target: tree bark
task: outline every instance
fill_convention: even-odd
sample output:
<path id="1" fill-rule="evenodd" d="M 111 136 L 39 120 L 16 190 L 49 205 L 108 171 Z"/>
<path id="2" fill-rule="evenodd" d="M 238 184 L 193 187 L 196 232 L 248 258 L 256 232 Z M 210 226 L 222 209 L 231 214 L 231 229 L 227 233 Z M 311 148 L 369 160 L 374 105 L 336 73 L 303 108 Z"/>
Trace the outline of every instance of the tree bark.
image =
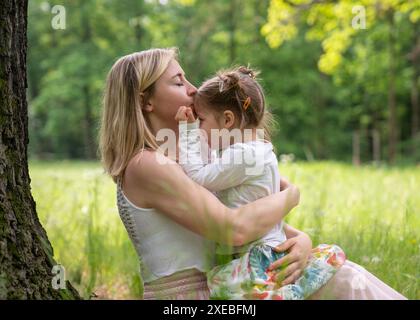
<path id="1" fill-rule="evenodd" d="M 45 231 L 41 225 L 36 213 L 35 204 L 30 191 L 30 179 L 28 171 L 27 155 L 28 135 L 28 123 L 26 93 L 27 83 L 26 75 L 27 25 L 27 0 L 10 0 L 2 3 L 0 7 L 0 156 L 0 299 L 72 299 L 79 298 L 78 294 L 69 282 L 65 282 L 67 289 L 54 289 L 52 285 L 53 276 L 52 269 L 56 263 L 53 258 L 53 250 Z"/>

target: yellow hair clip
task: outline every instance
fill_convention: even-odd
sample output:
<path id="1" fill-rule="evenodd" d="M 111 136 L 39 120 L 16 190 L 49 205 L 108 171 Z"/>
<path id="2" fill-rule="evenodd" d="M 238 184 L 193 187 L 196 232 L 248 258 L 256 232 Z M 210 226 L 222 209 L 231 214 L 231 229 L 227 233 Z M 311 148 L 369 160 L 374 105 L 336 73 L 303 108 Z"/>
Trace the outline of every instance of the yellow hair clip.
<path id="1" fill-rule="evenodd" d="M 248 96 L 244 103 L 243 108 L 244 110 L 248 110 L 247 109 L 251 103 L 251 98 Z"/>

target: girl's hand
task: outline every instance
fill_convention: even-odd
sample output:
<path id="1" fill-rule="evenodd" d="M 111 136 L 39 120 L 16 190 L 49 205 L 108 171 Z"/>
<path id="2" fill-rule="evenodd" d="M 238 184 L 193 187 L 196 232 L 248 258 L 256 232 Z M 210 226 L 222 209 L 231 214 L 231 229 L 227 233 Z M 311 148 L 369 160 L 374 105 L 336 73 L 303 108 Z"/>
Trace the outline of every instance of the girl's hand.
<path id="1" fill-rule="evenodd" d="M 282 191 L 288 188 L 291 184 L 287 178 L 283 177 L 281 177 L 280 184 L 280 191 Z"/>
<path id="2" fill-rule="evenodd" d="M 175 115 L 175 120 L 178 122 L 182 121 L 186 121 L 189 123 L 195 122 L 196 121 L 191 107 L 181 106 L 178 110 L 176 116 Z"/>
<path id="3" fill-rule="evenodd" d="M 287 199 L 287 205 L 288 211 L 289 211 L 298 205 L 300 200 L 300 193 L 299 188 L 294 185 L 284 178 L 281 178 L 280 185 L 280 191 L 284 191 L 284 190 L 288 189 L 289 196 Z"/>
<path id="4" fill-rule="evenodd" d="M 312 250 L 312 242 L 309 236 L 303 232 L 299 232 L 296 236 L 290 238 L 282 244 L 275 248 L 274 250 L 278 252 L 288 252 L 285 256 L 271 264 L 269 268 L 271 270 L 279 269 L 276 276 L 276 280 L 282 286 L 293 283 L 301 276 L 303 271 L 306 266 Z"/>

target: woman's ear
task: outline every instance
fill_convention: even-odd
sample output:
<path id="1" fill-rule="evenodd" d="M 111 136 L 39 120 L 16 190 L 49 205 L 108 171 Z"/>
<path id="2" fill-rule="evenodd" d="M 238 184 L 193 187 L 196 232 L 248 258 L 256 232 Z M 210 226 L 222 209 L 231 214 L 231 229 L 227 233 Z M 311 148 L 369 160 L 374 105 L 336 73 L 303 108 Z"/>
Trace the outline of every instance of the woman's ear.
<path id="1" fill-rule="evenodd" d="M 140 98 L 142 109 L 143 110 L 147 112 L 149 112 L 153 111 L 153 105 L 150 100 L 150 99 L 146 101 L 144 93 L 140 93 Z"/>
<path id="2" fill-rule="evenodd" d="M 235 121 L 235 116 L 233 112 L 229 110 L 225 110 L 223 114 L 223 121 L 222 126 L 227 129 L 229 129 L 234 125 Z"/>

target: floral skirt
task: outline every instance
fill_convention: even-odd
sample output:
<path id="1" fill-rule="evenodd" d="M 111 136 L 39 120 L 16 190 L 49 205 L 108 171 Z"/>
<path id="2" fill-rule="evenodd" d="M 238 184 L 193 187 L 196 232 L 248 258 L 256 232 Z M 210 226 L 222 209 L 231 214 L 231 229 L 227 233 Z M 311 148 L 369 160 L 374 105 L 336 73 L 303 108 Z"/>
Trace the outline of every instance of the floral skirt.
<path id="1" fill-rule="evenodd" d="M 210 292 L 210 298 L 215 299 L 242 300 L 302 300 L 308 297 L 317 291 L 326 284 L 345 262 L 346 257 L 342 249 L 335 245 L 322 244 L 312 249 L 312 253 L 307 265 L 302 274 L 294 283 L 285 286 L 281 286 L 275 281 L 277 270 L 272 271 L 268 270 L 269 265 L 275 261 L 283 257 L 285 253 L 279 253 L 273 250 L 273 248 L 267 245 L 262 244 L 251 247 L 244 255 L 225 264 L 216 267 L 207 273 L 207 282 Z"/>

